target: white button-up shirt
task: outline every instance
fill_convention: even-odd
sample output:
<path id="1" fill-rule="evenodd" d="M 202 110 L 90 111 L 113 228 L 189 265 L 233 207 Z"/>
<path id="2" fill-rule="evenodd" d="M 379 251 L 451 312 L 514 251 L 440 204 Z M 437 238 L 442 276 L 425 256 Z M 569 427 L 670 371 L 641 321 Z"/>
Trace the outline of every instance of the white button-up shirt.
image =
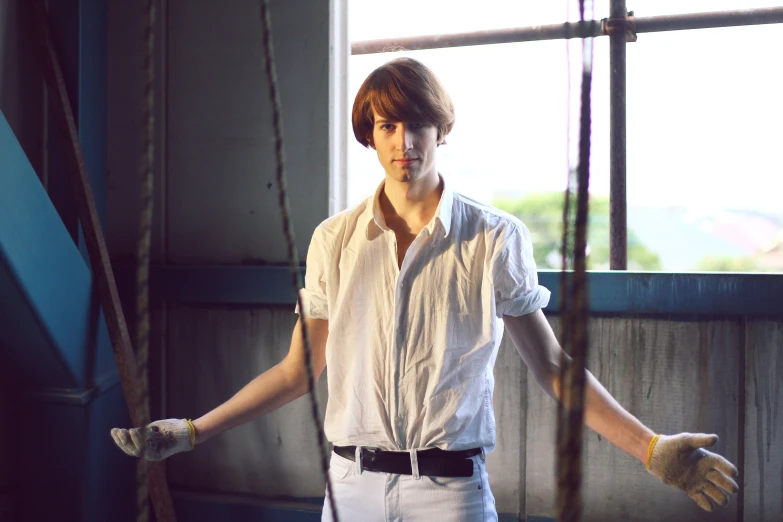
<path id="1" fill-rule="evenodd" d="M 382 182 L 374 196 L 354 207 L 324 221 L 313 234 L 308 254 L 303 299 L 306 316 L 329 320 L 326 356 L 329 393 L 324 426 L 326 437 L 336 446 L 356 445 L 391 450 L 439 448 L 452 451 L 480 447 L 488 452 L 495 448 L 496 431 L 492 402 L 494 387 L 493 369 L 504 330 L 503 315 L 520 316 L 537 310 L 547 305 L 551 293 L 538 282 L 529 231 L 519 220 L 506 213 L 453 192 L 445 185 L 436 214 L 408 248 L 402 266 L 398 267 L 395 233 L 387 227 L 379 204 Z"/>

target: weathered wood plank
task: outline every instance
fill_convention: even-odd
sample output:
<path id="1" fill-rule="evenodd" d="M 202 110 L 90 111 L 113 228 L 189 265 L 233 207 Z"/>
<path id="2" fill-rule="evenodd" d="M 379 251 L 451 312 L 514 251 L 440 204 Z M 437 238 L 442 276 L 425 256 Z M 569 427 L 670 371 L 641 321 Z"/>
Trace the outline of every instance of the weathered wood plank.
<path id="1" fill-rule="evenodd" d="M 715 432 L 722 438 L 715 450 L 736 463 L 738 448 L 737 404 L 739 337 L 739 324 L 731 321 L 686 322 L 651 319 L 619 319 L 595 318 L 590 320 L 590 355 L 588 365 L 592 373 L 622 405 L 652 429 L 665 433 L 688 431 Z M 584 522 L 610 520 L 647 521 L 672 520 L 737 520 L 737 501 L 712 514 L 704 513 L 684 494 L 663 484 L 648 474 L 640 463 L 589 431 L 586 437 L 584 496 Z M 543 393 L 533 380 L 528 380 L 527 457 L 527 515 L 554 516 L 555 482 L 555 401 Z M 553 326 L 559 332 L 559 320 L 553 319 Z"/>
<path id="2" fill-rule="evenodd" d="M 296 317 L 289 307 L 264 309 L 222 309 L 178 306 L 171 306 L 168 318 L 168 415 L 175 417 L 198 417 L 228 399 L 253 378 L 280 362 L 288 351 Z M 169 475 L 172 486 L 204 491 L 244 493 L 270 498 L 280 496 L 315 497 L 324 495 L 324 487 L 318 458 L 316 433 L 311 418 L 308 400 L 305 396 L 277 411 L 218 436 L 191 452 L 173 457 L 169 463 Z M 317 390 L 322 416 L 326 402 L 326 378 L 324 373 L 318 383 Z"/>
<path id="3" fill-rule="evenodd" d="M 715 450 L 737 463 L 739 325 L 736 321 L 676 322 L 652 319 L 596 319 L 590 319 L 591 346 L 590 369 L 618 401 L 653 429 L 668 433 L 687 431 L 716 432 L 722 437 Z M 287 351 L 295 318 L 289 309 L 224 309 L 172 306 L 168 319 L 168 413 L 172 416 L 198 416 L 227 399 L 249 380 L 280 361 Z M 177 486 L 205 491 L 247 493 L 265 497 L 285 496 L 312 497 L 324 494 L 316 457 L 315 436 L 305 398 L 279 411 L 226 433 L 191 453 L 173 458 L 169 464 L 171 483 Z M 526 375 L 527 371 L 509 340 L 504 340 L 496 366 L 495 410 L 498 423 L 498 445 L 488 459 L 492 487 L 500 512 L 553 516 L 555 403 Z M 586 447 L 585 520 L 659 520 L 664 518 L 698 520 L 737 520 L 737 501 L 707 517 L 683 493 L 663 485 L 644 471 L 642 465 L 590 431 Z M 322 378 L 318 387 L 322 411 L 326 398 L 326 380 Z M 765 500 L 774 499 L 774 483 L 765 489 Z M 746 477 L 751 478 L 750 458 Z M 746 501 L 746 514 L 753 504 Z"/>
<path id="4" fill-rule="evenodd" d="M 280 361 L 287 352 L 295 318 L 288 309 L 220 309 L 201 307 L 171 306 L 168 319 L 168 416 L 197 417 L 224 401 L 254 377 Z M 169 470 L 172 485 L 210 491 L 226 491 L 255 494 L 268 497 L 283 495 L 303 497 L 322 495 L 323 489 L 317 458 L 317 448 L 308 405 L 304 398 L 278 411 L 218 437 L 191 453 L 171 459 Z M 519 513 L 520 503 L 524 453 L 521 445 L 524 421 L 525 367 L 511 343 L 506 340 L 501 348 L 496 366 L 495 408 L 498 427 L 497 449 L 487 457 L 492 486 L 499 512 Z M 322 413 L 326 402 L 326 378 L 321 378 L 318 387 Z"/>
<path id="5" fill-rule="evenodd" d="M 525 413 L 527 369 L 507 334 L 499 349 L 494 372 L 495 377 L 494 408 L 497 428 L 496 449 L 486 457 L 491 489 L 494 495 L 498 512 L 515 514 L 524 513 L 525 455 L 524 447 L 526 415 Z"/>
<path id="6" fill-rule="evenodd" d="M 746 326 L 746 385 L 745 402 L 746 406 L 745 429 L 744 517 L 744 521 L 770 522 L 783 520 L 783 321 L 758 321 L 749 321 Z"/>

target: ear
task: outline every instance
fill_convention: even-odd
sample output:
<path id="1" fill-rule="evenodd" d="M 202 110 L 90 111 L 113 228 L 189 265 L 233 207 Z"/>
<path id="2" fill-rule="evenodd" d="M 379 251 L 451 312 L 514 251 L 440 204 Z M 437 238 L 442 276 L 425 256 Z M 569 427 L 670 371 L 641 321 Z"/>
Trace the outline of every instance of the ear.
<path id="1" fill-rule="evenodd" d="M 375 147 L 371 131 L 368 131 L 365 135 L 365 137 L 367 144 L 370 148 L 375 149 Z"/>

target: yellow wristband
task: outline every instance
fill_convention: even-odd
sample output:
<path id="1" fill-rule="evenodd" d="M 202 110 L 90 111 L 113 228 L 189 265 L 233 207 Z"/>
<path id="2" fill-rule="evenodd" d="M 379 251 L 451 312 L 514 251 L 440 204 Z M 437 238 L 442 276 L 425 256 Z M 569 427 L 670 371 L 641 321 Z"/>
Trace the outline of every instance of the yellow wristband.
<path id="1" fill-rule="evenodd" d="M 650 470 L 649 469 L 650 462 L 653 454 L 654 448 L 660 436 L 659 434 L 656 434 L 651 441 L 648 447 L 647 461 L 645 465 L 646 469 Z"/>
<path id="2" fill-rule="evenodd" d="M 189 435 L 190 445 L 191 443 L 191 448 L 192 450 L 195 446 L 195 428 L 190 419 L 184 419 L 185 423 L 186 423 Z"/>

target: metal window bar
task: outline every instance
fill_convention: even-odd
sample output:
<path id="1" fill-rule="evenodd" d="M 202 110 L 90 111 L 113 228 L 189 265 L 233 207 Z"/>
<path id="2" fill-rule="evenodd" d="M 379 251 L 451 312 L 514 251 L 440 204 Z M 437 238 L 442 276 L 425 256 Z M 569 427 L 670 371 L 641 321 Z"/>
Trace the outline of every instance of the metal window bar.
<path id="1" fill-rule="evenodd" d="M 532 41 L 575 38 L 608 36 L 608 19 L 583 22 L 546 25 L 519 28 L 501 29 L 473 32 L 361 41 L 353 42 L 351 46 L 351 54 L 356 55 L 380 53 L 403 49 L 408 51 Z M 655 32 L 783 23 L 783 7 L 744 10 L 645 17 L 631 17 L 635 25 L 635 33 Z"/>
<path id="2" fill-rule="evenodd" d="M 627 270 L 627 206 L 626 173 L 627 160 L 626 151 L 626 39 L 635 40 L 635 34 L 627 35 L 634 27 L 629 27 L 625 0 L 612 0 L 610 6 L 610 20 L 621 21 L 616 24 L 607 22 L 604 26 L 610 37 L 610 238 L 610 270 Z"/>
<path id="3" fill-rule="evenodd" d="M 638 18 L 626 12 L 626 0 L 612 0 L 610 6 L 610 18 L 580 22 L 440 35 L 430 35 L 355 42 L 351 44 L 351 55 L 382 53 L 403 49 L 407 51 L 546 40 L 610 36 L 610 270 L 627 270 L 627 211 L 626 186 L 626 41 L 635 41 L 637 33 L 670 31 L 783 23 L 783 7 L 672 15 Z"/>

